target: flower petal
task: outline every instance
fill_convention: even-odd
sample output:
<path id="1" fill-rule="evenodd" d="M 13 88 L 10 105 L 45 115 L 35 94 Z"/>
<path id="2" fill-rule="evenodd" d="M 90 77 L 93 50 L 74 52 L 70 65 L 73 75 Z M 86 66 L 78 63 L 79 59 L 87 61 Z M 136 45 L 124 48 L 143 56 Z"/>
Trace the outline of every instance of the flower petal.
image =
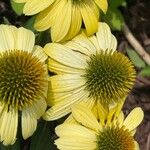
<path id="1" fill-rule="evenodd" d="M 84 70 L 79 69 L 75 68 L 73 68 L 70 66 L 66 66 L 61 63 L 59 63 L 59 62 L 52 59 L 53 58 L 48 58 L 48 69 L 52 72 L 54 72 L 58 74 L 84 74 L 85 73 Z"/>
<path id="2" fill-rule="evenodd" d="M 56 75 L 49 78 L 49 79 L 51 83 L 51 89 L 49 89 L 53 92 L 64 92 L 68 91 L 72 92 L 70 91 L 77 89 L 81 87 L 85 84 L 85 82 L 84 78 L 83 78 L 79 75 L 71 75 L 67 74 L 63 74 L 61 75 Z"/>
<path id="3" fill-rule="evenodd" d="M 55 100 L 59 101 L 54 103 L 54 102 L 51 102 L 55 104 L 54 105 L 54 106 L 49 109 L 43 116 L 44 119 L 49 121 L 50 120 L 55 120 L 60 118 L 71 112 L 71 105 L 75 104 L 76 103 L 80 103 L 78 102 L 82 101 L 88 97 L 88 93 L 82 90 L 84 89 L 82 88 L 79 89 L 74 91 L 69 92 L 69 93 L 64 95 L 63 97 L 59 97 L 59 98 Z"/>
<path id="4" fill-rule="evenodd" d="M 80 6 L 77 5 L 72 5 L 71 14 L 72 15 L 71 18 L 70 27 L 68 32 L 66 36 L 63 40 L 67 41 L 67 40 L 71 39 L 76 35 L 78 34 L 81 28 L 82 23 L 82 19 L 81 15 L 80 10 L 78 7 Z"/>
<path id="5" fill-rule="evenodd" d="M 111 31 L 109 27 L 106 23 L 99 23 L 99 26 L 97 34 L 96 32 L 97 39 L 99 43 L 99 46 L 101 50 L 107 50 L 105 49 L 112 50 L 116 50 L 117 45 L 117 41 L 115 37 L 111 34 Z"/>
<path id="6" fill-rule="evenodd" d="M 62 3 L 62 7 L 58 10 L 59 13 L 55 16 L 56 18 L 53 23 L 52 27 L 51 28 L 51 37 L 53 42 L 58 42 L 62 40 L 63 40 L 64 36 L 65 37 L 69 30 L 71 23 L 71 12 L 72 6 L 71 1 L 64 1 L 67 3 Z"/>
<path id="7" fill-rule="evenodd" d="M 135 108 L 134 108 L 127 117 L 124 121 L 123 125 L 126 126 L 127 129 L 129 129 L 129 131 L 133 130 L 142 122 L 144 115 L 144 114 L 141 108 L 139 107 Z"/>
<path id="8" fill-rule="evenodd" d="M 35 56 L 40 59 L 41 62 L 45 62 L 48 57 L 44 52 L 43 48 L 40 46 L 36 45 L 35 47 L 34 45 L 33 51 L 32 51 L 34 56 Z"/>
<path id="9" fill-rule="evenodd" d="M 14 50 L 15 48 L 16 36 L 17 32 L 17 28 L 13 26 L 7 25 L 0 25 L 0 52 L 2 52 L 6 50 Z"/>
<path id="10" fill-rule="evenodd" d="M 46 110 L 47 105 L 45 100 L 40 99 L 40 100 L 35 101 L 32 105 L 25 107 L 22 111 L 27 112 L 31 115 L 30 116 L 36 119 L 38 119 L 43 115 Z"/>
<path id="11" fill-rule="evenodd" d="M 32 15 L 36 14 L 45 9 L 52 4 L 55 0 L 41 0 L 43 1 L 35 0 L 28 0 L 24 7 L 23 12 L 24 14 L 28 15 Z"/>
<path id="12" fill-rule="evenodd" d="M 32 135 L 36 129 L 37 127 L 37 119 L 36 119 L 29 114 L 31 113 L 26 110 L 23 110 L 22 113 L 21 124 L 22 122 L 22 135 L 24 139 L 26 139 Z"/>
<path id="13" fill-rule="evenodd" d="M 106 13 L 108 6 L 107 0 L 94 0 L 95 2 L 104 13 Z"/>
<path id="14" fill-rule="evenodd" d="M 81 7 L 80 8 L 81 13 L 83 20 L 86 30 L 87 35 L 89 36 L 95 33 L 98 29 L 98 19 L 96 15 L 97 14 L 94 14 L 92 7 L 91 9 L 92 3 L 91 6 L 88 4 L 82 3 Z"/>
<path id="15" fill-rule="evenodd" d="M 68 66 L 74 68 L 81 69 L 85 69 L 86 65 L 87 65 L 85 56 L 79 53 L 75 52 L 63 45 L 55 43 L 50 43 L 52 44 L 47 44 L 44 48 L 45 53 L 51 58 L 60 63 L 66 66 Z"/>
<path id="16" fill-rule="evenodd" d="M 65 124 L 60 125 L 56 127 L 55 131 L 58 136 L 61 137 L 69 137 L 71 138 L 72 136 L 81 138 L 85 138 L 93 141 L 96 141 L 97 137 L 96 133 L 94 131 L 82 126 L 78 124 L 69 124 L 65 123 Z"/>
<path id="17" fill-rule="evenodd" d="M 34 49 L 33 48 L 35 41 L 35 36 L 33 32 L 22 27 L 20 28 L 18 28 L 17 38 L 16 45 L 16 49 L 19 50 L 24 50 L 30 52 Z"/>
<path id="18" fill-rule="evenodd" d="M 10 145 L 14 144 L 14 143 L 16 139 L 17 130 L 18 124 L 18 112 L 15 110 L 10 108 L 9 112 L 6 108 L 1 115 L 0 122 L 1 122 L 0 125 L 0 140 L 3 141 L 3 144 L 6 145 L 6 146 L 12 144 Z"/>
<path id="19" fill-rule="evenodd" d="M 84 126 L 85 126 L 91 129 L 97 131 L 95 132 L 99 132 L 101 129 L 101 127 L 96 118 L 93 114 L 89 108 L 88 110 L 86 106 L 85 108 L 85 106 L 80 104 L 81 105 L 73 105 L 72 108 L 72 114 L 75 119 L 76 120 Z"/>
<path id="20" fill-rule="evenodd" d="M 140 150 L 139 144 L 135 141 L 134 140 L 135 150 Z"/>
<path id="21" fill-rule="evenodd" d="M 95 141 L 92 141 L 88 139 L 84 138 L 75 137 L 69 138 L 61 137 L 63 138 L 60 138 L 56 140 L 55 139 L 55 144 L 56 144 L 58 149 L 63 150 L 95 150 L 97 146 Z"/>

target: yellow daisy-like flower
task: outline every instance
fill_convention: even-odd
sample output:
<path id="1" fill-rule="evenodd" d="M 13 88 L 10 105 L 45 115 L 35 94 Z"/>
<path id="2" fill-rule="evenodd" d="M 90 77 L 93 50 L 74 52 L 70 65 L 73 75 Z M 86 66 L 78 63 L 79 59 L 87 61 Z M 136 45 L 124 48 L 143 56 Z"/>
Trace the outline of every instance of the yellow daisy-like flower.
<path id="1" fill-rule="evenodd" d="M 45 65 L 45 61 L 47 57 L 40 46 L 34 46 L 35 38 L 34 33 L 24 28 L 17 28 L 13 26 L 5 25 L 0 25 L 0 141 L 5 145 L 13 144 L 15 142 L 18 126 L 18 120 L 21 120 L 22 128 L 22 135 L 24 139 L 25 139 L 32 135 L 36 128 L 37 124 L 37 120 L 42 116 L 46 109 L 47 105 L 45 100 L 47 95 L 48 82 L 47 73 L 47 66 Z"/>
<path id="2" fill-rule="evenodd" d="M 65 41 L 66 40 L 71 39 L 78 34 L 81 28 L 82 22 L 83 21 L 86 31 L 87 35 L 91 35 L 96 32 L 98 28 L 98 24 L 100 9 L 105 13 L 107 10 L 107 0 L 40 0 L 42 1 L 36 0 L 13 0 L 19 3 L 25 3 L 23 11 L 25 15 L 33 15 L 39 13 L 36 18 L 35 23 L 35 29 L 39 31 L 43 31 L 48 29 L 51 28 L 51 37 L 53 42 Z"/>
<path id="3" fill-rule="evenodd" d="M 140 124 L 143 119 L 143 111 L 138 107 L 132 110 L 129 115 L 125 118 L 123 112 L 120 112 L 119 109 L 115 108 L 111 109 L 104 109 L 101 105 L 97 105 L 97 113 L 94 113 L 84 105 L 74 105 L 72 109 L 72 114 L 76 122 L 77 123 L 62 123 L 64 124 L 58 126 L 55 131 L 59 138 L 55 141 L 55 143 L 60 150 L 139 150 L 139 146 L 138 144 L 134 139 L 134 135 L 136 131 L 137 126 Z"/>
<path id="4" fill-rule="evenodd" d="M 96 101 L 100 101 L 104 105 L 110 105 L 114 103 L 118 102 L 125 97 L 131 89 L 134 83 L 135 79 L 135 71 L 133 66 L 129 59 L 121 53 L 116 51 L 116 47 L 117 43 L 116 39 L 111 33 L 110 29 L 107 24 L 103 23 L 99 23 L 99 29 L 95 36 L 88 37 L 83 33 L 79 35 L 70 41 L 64 44 L 52 43 L 48 44 L 44 47 L 45 53 L 49 56 L 48 63 L 49 70 L 58 74 L 49 78 L 49 88 L 48 95 L 49 103 L 52 107 L 47 112 L 44 116 L 44 119 L 49 120 L 54 120 L 62 117 L 71 112 L 70 106 L 75 103 L 83 101 L 90 104 L 88 105 L 94 105 Z"/>

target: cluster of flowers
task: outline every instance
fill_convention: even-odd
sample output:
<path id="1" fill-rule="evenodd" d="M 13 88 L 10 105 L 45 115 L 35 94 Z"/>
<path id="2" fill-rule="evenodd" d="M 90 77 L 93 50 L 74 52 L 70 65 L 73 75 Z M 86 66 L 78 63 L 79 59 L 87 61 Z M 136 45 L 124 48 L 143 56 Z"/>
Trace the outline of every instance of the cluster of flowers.
<path id="1" fill-rule="evenodd" d="M 56 133 L 58 137 L 55 143 L 60 150 L 139 150 L 138 144 L 134 139 L 134 135 L 136 131 L 136 127 L 140 124 L 143 118 L 143 111 L 138 107 L 132 110 L 129 115 L 125 118 L 122 109 L 125 99 L 132 88 L 134 84 L 136 75 L 134 67 L 128 58 L 116 50 L 117 45 L 117 41 L 107 24 L 99 21 L 99 9 L 105 13 L 107 10 L 107 0 L 18 0 L 14 1 L 25 4 L 23 11 L 25 15 L 33 15 L 37 14 L 35 22 L 35 29 L 42 31 L 50 28 L 52 42 L 46 44 L 44 48 L 35 44 L 35 36 L 33 32 L 22 27 L 18 28 L 11 25 L 0 25 L 0 140 L 5 145 L 13 144 L 16 140 L 19 119 L 21 122 L 22 135 L 25 140 L 32 135 L 36 129 L 37 125 L 37 120 L 41 117 L 47 121 L 55 120 L 70 114 L 64 123 L 55 128 Z M 49 76 L 48 71 L 56 73 L 53 76 Z M 47 106 L 51 107 L 47 110 Z"/>

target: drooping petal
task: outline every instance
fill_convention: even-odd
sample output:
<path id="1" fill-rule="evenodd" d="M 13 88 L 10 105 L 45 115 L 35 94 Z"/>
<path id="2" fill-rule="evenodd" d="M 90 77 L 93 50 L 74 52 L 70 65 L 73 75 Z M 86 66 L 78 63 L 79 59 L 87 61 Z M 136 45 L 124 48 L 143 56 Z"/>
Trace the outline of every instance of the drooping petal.
<path id="1" fill-rule="evenodd" d="M 33 48 L 35 41 L 35 36 L 33 32 L 22 27 L 20 27 L 19 29 L 18 27 L 17 39 L 15 48 L 18 50 L 22 50 L 30 52 L 34 49 Z"/>
<path id="2" fill-rule="evenodd" d="M 99 132 L 101 129 L 101 127 L 96 118 L 93 114 L 90 109 L 87 109 L 87 107 L 80 104 L 81 105 L 73 105 L 72 108 L 72 112 L 73 116 L 75 119 L 77 121 L 81 124 L 91 129 L 97 131 L 95 132 Z"/>
<path id="3" fill-rule="evenodd" d="M 6 50 L 13 50 L 15 48 L 16 36 L 17 32 L 17 28 L 13 26 L 5 25 L 0 25 L 0 52 L 2 52 Z"/>
<path id="4" fill-rule="evenodd" d="M 70 91 L 77 89 L 81 87 L 85 84 L 85 82 L 84 78 L 80 77 L 80 75 L 76 75 L 62 74 L 63 75 L 58 75 L 50 77 L 49 79 L 51 83 L 50 82 L 51 86 L 51 89 L 49 89 L 53 92 L 63 92 L 61 93 L 68 91 L 72 92 Z"/>
<path id="5" fill-rule="evenodd" d="M 71 18 L 70 27 L 68 32 L 66 36 L 63 40 L 66 40 L 64 41 L 71 39 L 76 35 L 78 34 L 81 28 L 82 23 L 82 19 L 81 14 L 79 8 L 79 6 L 77 5 L 72 5 L 71 14 L 72 15 Z"/>
<path id="6" fill-rule="evenodd" d="M 36 119 L 38 119 L 43 115 L 46 110 L 46 105 L 47 107 L 46 101 L 44 99 L 40 99 L 36 101 L 31 105 L 24 108 L 23 111 L 27 113 L 28 111 L 28 114 L 32 117 Z"/>
<path id="7" fill-rule="evenodd" d="M 107 50 L 105 49 L 112 50 L 116 50 L 117 45 L 117 41 L 115 37 L 111 34 L 111 31 L 109 27 L 106 23 L 99 23 L 99 26 L 97 34 L 96 32 L 97 39 L 99 43 L 100 50 Z"/>
<path id="8" fill-rule="evenodd" d="M 68 124 L 66 123 L 59 126 L 57 126 L 55 130 L 56 134 L 60 137 L 68 137 L 72 138 L 70 137 L 74 136 L 82 138 L 85 138 L 90 140 L 95 141 L 97 137 L 95 132 L 94 131 L 82 126 L 78 124 Z"/>
<path id="9" fill-rule="evenodd" d="M 53 23 L 52 27 L 51 28 L 51 37 L 53 42 L 58 42 L 62 40 L 63 40 L 64 36 L 65 37 L 69 30 L 71 23 L 71 12 L 72 6 L 71 1 L 64 1 L 67 3 L 62 3 L 61 5 L 63 6 L 57 11 L 61 13 L 59 13 L 55 16 L 56 18 Z"/>
<path id="10" fill-rule="evenodd" d="M 0 122 L 1 122 L 0 125 L 0 140 L 3 141 L 3 144 L 6 145 L 6 146 L 12 144 L 10 145 L 14 144 L 14 143 L 16 139 L 17 130 L 18 124 L 18 111 L 15 110 L 10 108 L 10 109 L 8 112 L 6 108 L 1 115 Z"/>
<path id="11" fill-rule="evenodd" d="M 135 141 L 134 140 L 135 150 L 140 150 L 139 144 Z"/>
<path id="12" fill-rule="evenodd" d="M 133 109 L 124 121 L 123 125 L 130 131 L 135 129 L 142 121 L 144 116 L 144 114 L 141 108 L 140 107 L 136 107 L 138 108 Z"/>
<path id="13" fill-rule="evenodd" d="M 26 110 L 23 110 L 22 113 L 21 121 L 22 127 L 22 135 L 24 139 L 26 139 L 32 135 L 36 129 L 37 125 L 37 119 L 36 119 L 29 114 L 31 113 Z"/>
<path id="14" fill-rule="evenodd" d="M 43 118 L 46 120 L 55 120 L 60 118 L 71 112 L 71 105 L 76 104 L 74 103 L 79 103 L 80 101 L 84 101 L 84 98 L 85 100 L 88 96 L 88 92 L 87 94 L 84 90 L 83 92 L 83 88 L 80 88 L 80 89 L 73 91 L 67 93 L 69 94 L 64 94 L 64 96 L 63 97 L 59 97 L 57 100 L 59 102 L 51 102 L 55 105 L 49 109 L 44 115 Z M 53 99 L 55 100 L 57 99 Z"/>
<path id="15" fill-rule="evenodd" d="M 90 139 L 76 137 L 68 138 L 62 137 L 64 138 L 60 138 L 56 140 L 55 139 L 55 144 L 56 144 L 58 149 L 63 150 L 95 150 L 97 146 L 95 142 L 95 141 L 88 140 Z"/>
<path id="16" fill-rule="evenodd" d="M 32 51 L 33 55 L 40 59 L 41 62 L 45 62 L 48 57 L 44 52 L 43 48 L 40 46 L 36 45 L 35 47 L 34 45 L 33 52 Z"/>
<path id="17" fill-rule="evenodd" d="M 54 3 L 44 10 L 37 15 L 35 20 L 34 27 L 36 30 L 41 31 L 48 30 L 46 29 L 50 28 L 56 18 L 56 14 L 58 13 L 59 6 L 60 8 L 59 2 L 60 2 L 62 1 L 58 1 Z"/>
<path id="18" fill-rule="evenodd" d="M 86 65 L 87 65 L 85 56 L 79 53 L 77 53 L 71 50 L 63 45 L 56 43 L 50 43 L 52 44 L 47 44 L 44 48 L 45 53 L 51 58 L 60 63 L 66 66 L 68 66 L 74 68 L 81 69 L 85 69 Z"/>
<path id="19" fill-rule="evenodd" d="M 106 13 L 108 6 L 107 0 L 94 0 L 95 2 L 104 13 Z"/>
<path id="20" fill-rule="evenodd" d="M 28 15 L 32 15 L 36 14 L 45 9 L 52 4 L 55 0 L 41 0 L 43 1 L 35 0 L 28 0 L 26 4 L 25 5 L 23 10 L 24 14 Z"/>
<path id="21" fill-rule="evenodd" d="M 89 7 L 89 4 L 82 3 L 82 7 L 81 5 L 80 9 L 83 20 L 86 30 L 87 35 L 89 36 L 95 33 L 98 29 L 98 19 L 96 15 L 94 13 L 91 7 L 90 5 Z"/>
<path id="22" fill-rule="evenodd" d="M 51 58 L 48 58 L 48 69 L 52 72 L 54 72 L 58 74 L 65 74 L 63 73 L 68 74 L 83 74 L 86 72 L 82 69 L 80 69 L 74 68 L 70 66 L 66 66 Z"/>

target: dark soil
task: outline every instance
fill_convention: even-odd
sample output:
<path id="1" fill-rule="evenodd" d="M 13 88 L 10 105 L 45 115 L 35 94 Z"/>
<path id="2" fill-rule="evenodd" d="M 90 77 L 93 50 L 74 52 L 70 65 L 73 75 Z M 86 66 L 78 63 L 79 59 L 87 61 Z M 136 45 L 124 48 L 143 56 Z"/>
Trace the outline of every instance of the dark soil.
<path id="1" fill-rule="evenodd" d="M 143 78 L 139 76 L 138 77 L 139 68 L 137 68 L 137 78 L 136 83 L 132 91 L 129 95 L 127 99 L 125 104 L 124 109 L 125 114 L 128 114 L 133 108 L 138 106 L 142 108 L 144 112 L 145 116 L 143 121 L 142 123 L 137 130 L 136 137 L 137 140 L 140 145 L 140 149 L 143 150 L 150 150 L 150 78 Z M 150 11 L 149 9 L 150 5 L 150 1 L 148 0 L 127 0 L 127 4 L 128 4 L 127 8 L 125 8 L 121 9 L 122 12 L 125 18 L 126 24 L 128 25 L 132 32 L 139 41 L 141 43 L 148 53 L 150 53 Z M 4 23 L 4 19 L 5 21 L 6 19 L 12 24 L 17 26 L 21 26 L 28 18 L 23 15 L 22 16 L 18 16 L 12 11 L 9 0 L 0 0 L 0 23 Z M 125 48 L 125 46 L 129 45 L 122 32 L 115 32 L 117 38 L 119 42 L 118 49 L 124 53 L 126 53 Z"/>

